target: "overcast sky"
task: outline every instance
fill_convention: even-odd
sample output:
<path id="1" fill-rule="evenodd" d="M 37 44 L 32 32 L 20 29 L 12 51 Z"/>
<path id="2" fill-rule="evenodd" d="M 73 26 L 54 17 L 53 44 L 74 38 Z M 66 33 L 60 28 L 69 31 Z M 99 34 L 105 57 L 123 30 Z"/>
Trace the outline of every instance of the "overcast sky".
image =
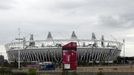
<path id="1" fill-rule="evenodd" d="M 34 39 L 46 39 L 47 32 L 50 31 L 52 32 L 54 37 L 57 38 L 70 38 L 71 32 L 74 30 L 79 38 L 85 38 L 90 39 L 91 37 L 91 33 L 95 31 L 98 40 L 102 34 L 105 35 L 105 39 L 112 39 L 120 41 L 123 39 L 127 40 L 126 41 L 126 55 L 129 56 L 134 56 L 134 5 L 134 0 L 0 0 L 0 49 L 1 47 L 0 52 L 2 52 L 2 54 L 5 54 L 3 49 L 4 49 L 3 45 L 6 43 L 10 42 L 16 37 L 18 33 L 17 29 L 20 28 L 23 36 L 28 36 L 30 32 L 34 34 L 36 38 Z"/>

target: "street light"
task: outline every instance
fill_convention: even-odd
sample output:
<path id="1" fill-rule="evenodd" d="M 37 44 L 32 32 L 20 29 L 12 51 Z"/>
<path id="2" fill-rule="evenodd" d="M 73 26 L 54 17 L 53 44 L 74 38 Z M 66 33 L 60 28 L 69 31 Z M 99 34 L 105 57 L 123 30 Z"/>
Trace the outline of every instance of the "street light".
<path id="1" fill-rule="evenodd" d="M 18 69 L 20 69 L 20 49 L 18 49 Z M 23 41 L 23 48 L 24 50 L 24 46 L 25 38 L 18 38 L 14 39 L 19 41 L 19 44 L 22 39 Z"/>
<path id="2" fill-rule="evenodd" d="M 124 44 L 123 50 L 124 62 L 125 65 L 125 39 L 123 39 L 123 46 Z"/>

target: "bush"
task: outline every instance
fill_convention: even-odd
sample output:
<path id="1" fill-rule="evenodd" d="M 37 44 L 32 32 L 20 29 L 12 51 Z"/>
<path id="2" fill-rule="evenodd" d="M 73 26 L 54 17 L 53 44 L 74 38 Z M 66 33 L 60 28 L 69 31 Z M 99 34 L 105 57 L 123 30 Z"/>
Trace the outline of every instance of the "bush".
<path id="1" fill-rule="evenodd" d="M 76 71 L 74 71 L 70 74 L 73 75 L 78 75 Z"/>
<path id="2" fill-rule="evenodd" d="M 12 72 L 10 68 L 0 68 L 0 73 L 11 73 Z"/>
<path id="3" fill-rule="evenodd" d="M 23 72 L 14 72 L 13 75 L 27 75 L 27 73 Z"/>
<path id="4" fill-rule="evenodd" d="M 96 74 L 98 75 L 104 75 L 101 71 Z"/>
<path id="5" fill-rule="evenodd" d="M 63 70 L 62 75 L 69 75 L 67 70 Z"/>
<path id="6" fill-rule="evenodd" d="M 36 69 L 32 68 L 30 70 L 29 68 L 28 75 L 36 75 Z"/>
<path id="7" fill-rule="evenodd" d="M 48 73 L 44 73 L 42 74 L 38 74 L 41 75 L 50 75 Z"/>
<path id="8" fill-rule="evenodd" d="M 12 74 L 12 72 L 10 68 L 0 68 L 0 75 L 7 75 Z"/>

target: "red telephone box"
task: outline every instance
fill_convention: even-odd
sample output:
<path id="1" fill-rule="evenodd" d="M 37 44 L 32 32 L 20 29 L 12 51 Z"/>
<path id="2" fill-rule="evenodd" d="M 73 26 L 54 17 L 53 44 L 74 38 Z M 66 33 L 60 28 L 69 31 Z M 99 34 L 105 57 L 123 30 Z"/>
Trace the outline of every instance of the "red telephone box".
<path id="1" fill-rule="evenodd" d="M 64 66 L 64 69 L 76 70 L 77 68 L 77 44 L 75 42 L 71 42 L 67 44 L 62 47 L 62 62 Z"/>

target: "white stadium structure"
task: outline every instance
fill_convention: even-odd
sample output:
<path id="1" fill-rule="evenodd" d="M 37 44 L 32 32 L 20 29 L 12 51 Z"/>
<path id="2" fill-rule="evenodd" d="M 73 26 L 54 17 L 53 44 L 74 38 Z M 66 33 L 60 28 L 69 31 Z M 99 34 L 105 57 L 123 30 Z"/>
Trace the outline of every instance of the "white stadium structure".
<path id="1" fill-rule="evenodd" d="M 99 40 L 97 40 L 95 35 L 93 32 L 91 39 L 78 39 L 74 31 L 73 32 L 70 39 L 53 39 L 51 32 L 49 32 L 46 40 L 34 40 L 32 33 L 30 36 L 30 40 L 26 41 L 25 38 L 20 38 L 16 39 L 20 41 L 16 42 L 12 42 L 5 45 L 6 50 L 8 57 L 9 62 L 18 61 L 18 57 L 21 62 L 25 61 L 32 62 L 46 62 L 50 61 L 52 62 L 61 63 L 62 59 L 62 46 L 70 42 L 76 42 L 77 44 L 77 61 L 80 62 L 90 63 L 94 62 L 98 63 L 102 61 L 106 62 L 107 63 L 112 63 L 120 54 L 122 47 L 123 44 L 120 42 L 114 41 L 104 40 L 104 36 Z"/>

